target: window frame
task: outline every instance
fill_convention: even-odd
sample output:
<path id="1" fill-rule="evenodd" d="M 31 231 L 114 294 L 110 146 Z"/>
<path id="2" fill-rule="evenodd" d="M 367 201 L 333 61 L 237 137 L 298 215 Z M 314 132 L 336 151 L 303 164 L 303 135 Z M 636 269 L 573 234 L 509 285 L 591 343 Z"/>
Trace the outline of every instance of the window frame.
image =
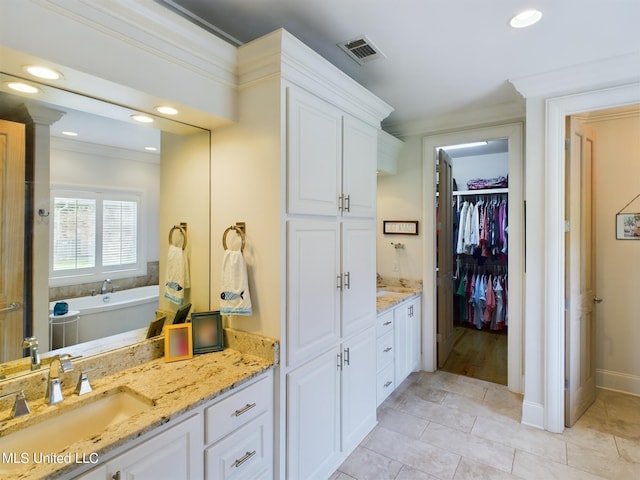
<path id="1" fill-rule="evenodd" d="M 133 277 L 147 274 L 146 250 L 146 232 L 148 227 L 144 213 L 144 192 L 140 190 L 120 189 L 83 185 L 52 185 L 50 190 L 51 214 L 51 222 L 49 230 L 49 286 L 63 286 L 94 282 L 100 282 L 107 278 L 114 279 Z M 56 271 L 53 270 L 54 258 L 54 214 L 56 197 L 60 197 L 96 200 L 95 261 L 96 265 L 92 268 L 85 268 Z M 137 252 L 136 263 L 126 266 L 119 265 L 106 267 L 102 265 L 103 209 L 103 203 L 105 201 L 132 201 L 137 203 Z"/>

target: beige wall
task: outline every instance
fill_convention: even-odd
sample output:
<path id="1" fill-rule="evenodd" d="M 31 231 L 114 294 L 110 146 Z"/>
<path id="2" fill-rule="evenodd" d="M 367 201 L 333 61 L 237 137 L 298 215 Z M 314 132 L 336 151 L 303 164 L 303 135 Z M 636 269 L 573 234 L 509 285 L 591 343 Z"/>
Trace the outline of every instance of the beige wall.
<path id="1" fill-rule="evenodd" d="M 422 223 L 422 136 L 417 135 L 407 138 L 398 158 L 397 171 L 396 175 L 379 175 L 377 186 L 377 271 L 383 278 L 401 278 L 413 280 L 422 278 L 422 250 L 425 227 Z M 419 220 L 419 236 L 382 234 L 383 220 Z M 403 249 L 395 249 L 391 242 L 405 244 Z"/>
<path id="2" fill-rule="evenodd" d="M 640 289 L 640 241 L 615 240 L 615 218 L 617 213 L 640 192 L 640 106 L 633 111 L 616 114 L 595 114 L 587 123 L 596 130 L 597 139 L 596 180 L 596 295 L 604 300 L 597 306 L 596 361 L 598 386 L 640 394 L 640 350 L 637 343 L 640 338 L 640 309 L 638 305 L 638 293 Z M 640 198 L 624 209 L 625 213 L 640 212 Z"/>

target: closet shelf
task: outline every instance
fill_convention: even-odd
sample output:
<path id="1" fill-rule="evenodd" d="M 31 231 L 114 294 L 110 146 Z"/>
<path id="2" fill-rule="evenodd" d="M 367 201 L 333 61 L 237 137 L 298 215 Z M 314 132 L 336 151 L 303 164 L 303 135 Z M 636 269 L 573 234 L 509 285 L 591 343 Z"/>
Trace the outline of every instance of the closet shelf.
<path id="1" fill-rule="evenodd" d="M 494 188 L 492 189 L 466 190 L 454 191 L 452 193 L 453 196 L 481 195 L 482 194 L 497 194 L 508 193 L 509 189 L 507 188 Z"/>

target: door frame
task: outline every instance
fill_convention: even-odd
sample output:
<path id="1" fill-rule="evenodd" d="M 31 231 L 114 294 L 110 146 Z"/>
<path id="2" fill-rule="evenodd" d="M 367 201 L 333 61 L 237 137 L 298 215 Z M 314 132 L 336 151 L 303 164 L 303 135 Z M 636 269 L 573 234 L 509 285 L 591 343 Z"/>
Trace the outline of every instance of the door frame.
<path id="1" fill-rule="evenodd" d="M 509 198 L 509 252 L 508 257 L 509 289 L 508 378 L 508 387 L 511 392 L 523 393 L 523 359 L 524 349 L 523 336 L 524 314 L 524 280 L 525 266 L 524 257 L 524 173 L 523 150 L 523 124 L 519 122 L 487 127 L 476 128 L 422 137 L 423 179 L 422 184 L 424 237 L 423 242 L 423 255 L 422 338 L 422 370 L 431 371 L 437 370 L 437 355 L 436 334 L 437 322 L 436 303 L 433 299 L 437 299 L 436 268 L 436 209 L 435 204 L 436 148 L 448 145 L 503 138 L 508 138 Z"/>
<path id="2" fill-rule="evenodd" d="M 545 127 L 546 149 L 544 162 L 546 185 L 545 196 L 547 200 L 544 210 L 545 216 L 544 241 L 546 246 L 544 265 L 544 295 L 546 300 L 544 307 L 544 415 L 543 424 L 545 429 L 554 432 L 563 432 L 565 420 L 564 386 L 565 380 L 565 310 L 565 256 L 564 252 L 565 242 L 564 208 L 557 208 L 557 204 L 565 206 L 565 118 L 571 115 L 640 103 L 640 91 L 637 83 L 625 86 L 593 91 L 548 99 L 546 103 L 546 118 Z"/>

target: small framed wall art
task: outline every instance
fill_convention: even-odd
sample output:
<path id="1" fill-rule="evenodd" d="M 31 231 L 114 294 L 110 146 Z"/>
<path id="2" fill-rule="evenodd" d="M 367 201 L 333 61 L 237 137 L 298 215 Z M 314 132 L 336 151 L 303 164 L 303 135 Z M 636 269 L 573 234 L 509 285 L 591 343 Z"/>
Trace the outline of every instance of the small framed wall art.
<path id="1" fill-rule="evenodd" d="M 205 312 L 193 313 L 191 316 L 191 323 L 193 327 L 193 350 L 194 354 L 213 352 L 223 350 L 223 339 L 222 318 L 219 311 L 213 311 L 211 312 Z"/>
<path id="2" fill-rule="evenodd" d="M 618 213 L 616 216 L 616 240 L 640 240 L 640 213 Z"/>
<path id="3" fill-rule="evenodd" d="M 189 359 L 193 357 L 192 331 L 192 327 L 191 323 L 183 323 L 179 324 L 165 325 L 165 335 L 164 339 L 165 347 L 165 361 L 169 362 L 174 361 Z"/>
<path id="4" fill-rule="evenodd" d="M 418 235 L 418 221 L 394 220 L 383 220 L 383 234 L 395 234 L 414 235 Z"/>

